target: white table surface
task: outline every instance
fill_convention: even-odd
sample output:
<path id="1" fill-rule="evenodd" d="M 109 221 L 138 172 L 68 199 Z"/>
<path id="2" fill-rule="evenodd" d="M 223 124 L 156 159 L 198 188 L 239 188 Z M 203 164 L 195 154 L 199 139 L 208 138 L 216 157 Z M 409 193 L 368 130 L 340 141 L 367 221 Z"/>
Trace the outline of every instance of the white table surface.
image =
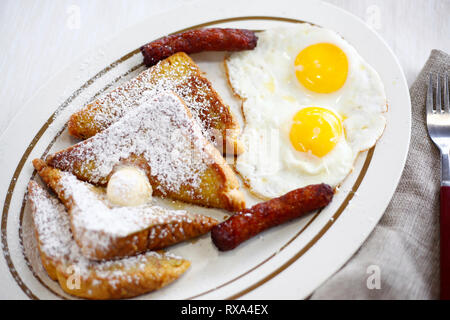
<path id="1" fill-rule="evenodd" d="M 40 86 L 44 85 L 49 78 L 83 53 L 92 49 L 125 28 L 152 16 L 178 7 L 184 4 L 195 2 L 195 0 L 173 0 L 169 1 L 153 0 L 111 0 L 107 1 L 95 0 L 0 0 L 0 9 L 0 136 L 18 111 Z M 450 0 L 325 0 L 343 8 L 357 15 L 378 31 L 391 47 L 398 57 L 404 69 L 409 85 L 413 82 L 428 56 L 431 49 L 437 48 L 450 53 Z"/>

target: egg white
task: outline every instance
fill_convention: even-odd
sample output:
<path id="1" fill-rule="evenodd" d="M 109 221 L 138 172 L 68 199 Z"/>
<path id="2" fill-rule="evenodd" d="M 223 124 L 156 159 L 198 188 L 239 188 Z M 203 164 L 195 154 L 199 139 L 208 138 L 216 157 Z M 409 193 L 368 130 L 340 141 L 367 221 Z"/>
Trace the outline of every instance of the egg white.
<path id="1" fill-rule="evenodd" d="M 291 190 L 311 184 L 326 183 L 334 187 L 338 186 L 352 170 L 354 162 L 360 151 L 365 150 L 373 146 L 382 134 L 386 121 L 384 114 L 387 110 L 385 93 L 381 79 L 374 69 L 364 61 L 354 48 L 334 31 L 304 23 L 286 27 L 279 27 L 267 30 L 258 34 L 258 46 L 253 50 L 233 53 L 225 62 L 228 78 L 234 92 L 244 100 L 242 107 L 245 123 L 242 138 L 246 152 L 239 156 L 236 163 L 236 169 L 250 186 L 251 190 L 261 197 L 268 198 L 279 196 Z M 298 82 L 295 74 L 294 61 L 299 52 L 310 45 L 323 42 L 334 44 L 346 54 L 349 64 L 348 77 L 343 87 L 332 93 L 322 94 L 309 91 Z M 299 152 L 293 148 L 289 138 L 289 132 L 293 117 L 301 108 L 315 106 L 329 109 L 341 117 L 344 130 L 335 148 L 327 154 L 320 158 L 308 153 Z"/>

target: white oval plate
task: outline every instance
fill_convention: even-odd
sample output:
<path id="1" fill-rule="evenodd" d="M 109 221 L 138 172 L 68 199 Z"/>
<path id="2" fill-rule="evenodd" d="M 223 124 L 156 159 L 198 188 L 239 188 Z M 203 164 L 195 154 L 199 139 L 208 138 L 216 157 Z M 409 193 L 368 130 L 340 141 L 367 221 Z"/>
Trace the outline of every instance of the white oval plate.
<path id="1" fill-rule="evenodd" d="M 170 250 L 190 260 L 193 265 L 182 277 L 162 290 L 139 297 L 139 299 L 184 299 L 189 298 L 210 299 L 241 298 L 263 299 L 304 298 L 343 265 L 360 246 L 378 222 L 389 202 L 402 172 L 409 144 L 410 130 L 410 98 L 403 72 L 395 56 L 382 39 L 359 19 L 340 9 L 325 3 L 313 1 L 252 1 L 220 2 L 202 1 L 150 19 L 123 32 L 69 66 L 46 84 L 22 109 L 0 139 L 0 194 L 4 195 L 1 228 L 3 253 L 0 257 L 0 298 L 24 298 L 43 299 L 70 298 L 44 272 L 36 252 L 29 213 L 24 196 L 27 183 L 34 176 L 31 160 L 74 143 L 65 130 L 65 123 L 72 112 L 100 93 L 143 70 L 141 54 L 136 49 L 143 44 L 167 34 L 201 26 L 215 26 L 242 27 L 258 30 L 281 24 L 308 22 L 335 30 L 354 46 L 359 52 L 379 73 L 384 83 L 389 104 L 387 128 L 376 146 L 358 157 L 353 173 L 347 178 L 332 202 L 326 209 L 270 230 L 229 252 L 221 253 L 216 250 L 207 235 L 196 241 L 173 246 Z M 225 100 L 237 114 L 241 113 L 226 84 L 222 67 L 223 53 L 205 53 L 192 56 Z M 221 218 L 226 212 L 201 208 L 191 208 L 199 212 L 205 212 Z"/>

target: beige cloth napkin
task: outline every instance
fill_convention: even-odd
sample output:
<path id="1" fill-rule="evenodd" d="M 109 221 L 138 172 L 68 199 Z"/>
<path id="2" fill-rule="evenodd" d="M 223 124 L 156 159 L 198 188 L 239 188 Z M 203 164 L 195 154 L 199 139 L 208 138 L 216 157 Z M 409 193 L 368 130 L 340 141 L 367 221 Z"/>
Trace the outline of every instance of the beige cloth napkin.
<path id="1" fill-rule="evenodd" d="M 441 73 L 450 72 L 450 55 L 434 49 L 424 67 L 410 89 L 412 105 L 412 128 L 410 148 L 402 177 L 395 193 L 384 215 L 370 236 L 359 250 L 346 265 L 313 293 L 310 299 L 439 299 L 439 202 L 440 180 L 440 156 L 437 149 L 428 137 L 425 118 L 425 106 L 428 77 L 429 72 Z M 379 274 L 380 283 L 378 290 L 375 276 Z"/>

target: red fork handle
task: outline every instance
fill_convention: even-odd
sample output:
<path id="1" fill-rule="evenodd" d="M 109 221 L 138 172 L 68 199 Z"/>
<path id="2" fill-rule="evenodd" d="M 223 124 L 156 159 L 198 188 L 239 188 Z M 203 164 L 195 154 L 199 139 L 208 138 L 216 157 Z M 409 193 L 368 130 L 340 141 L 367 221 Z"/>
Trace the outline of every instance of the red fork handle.
<path id="1" fill-rule="evenodd" d="M 440 284 L 440 298 L 443 300 L 450 300 L 450 186 L 441 186 L 440 195 Z"/>

